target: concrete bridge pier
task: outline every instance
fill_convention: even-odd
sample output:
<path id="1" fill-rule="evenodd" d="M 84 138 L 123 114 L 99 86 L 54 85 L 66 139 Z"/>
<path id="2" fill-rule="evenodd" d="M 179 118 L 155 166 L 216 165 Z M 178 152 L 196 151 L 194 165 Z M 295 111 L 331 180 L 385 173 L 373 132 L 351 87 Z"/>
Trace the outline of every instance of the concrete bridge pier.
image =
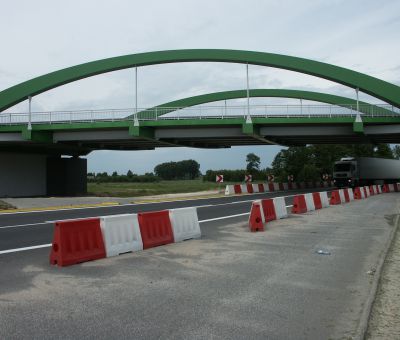
<path id="1" fill-rule="evenodd" d="M 70 196 L 83 195 L 87 193 L 87 160 L 79 157 L 64 158 L 60 156 L 51 156 L 42 154 L 12 153 L 2 152 L 0 155 L 0 197 L 19 197 L 42 196 Z"/>

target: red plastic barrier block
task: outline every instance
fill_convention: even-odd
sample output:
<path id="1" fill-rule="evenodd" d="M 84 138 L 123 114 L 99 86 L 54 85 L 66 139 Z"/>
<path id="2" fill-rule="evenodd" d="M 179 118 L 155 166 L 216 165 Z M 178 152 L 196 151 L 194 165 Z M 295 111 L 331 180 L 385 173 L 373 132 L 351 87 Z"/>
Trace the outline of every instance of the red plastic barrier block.
<path id="1" fill-rule="evenodd" d="M 264 184 L 260 183 L 258 185 L 259 192 L 265 192 Z"/>
<path id="2" fill-rule="evenodd" d="M 366 187 L 362 187 L 362 188 L 364 191 L 365 198 L 366 198 L 370 195 L 368 195 Z"/>
<path id="3" fill-rule="evenodd" d="M 291 190 L 293 189 L 293 185 L 292 182 L 288 182 L 288 189 Z"/>
<path id="4" fill-rule="evenodd" d="M 362 197 L 360 187 L 356 187 L 355 189 L 354 187 L 354 198 L 357 199 L 362 199 Z"/>
<path id="5" fill-rule="evenodd" d="M 269 182 L 268 185 L 269 191 L 274 191 L 274 184 L 271 182 Z"/>
<path id="6" fill-rule="evenodd" d="M 334 205 L 341 204 L 341 200 L 340 197 L 339 192 L 338 190 L 334 190 L 333 192 L 332 190 L 330 201 L 330 205 Z"/>
<path id="7" fill-rule="evenodd" d="M 389 188 L 388 184 L 384 184 L 382 187 L 382 191 L 385 193 L 389 193 L 390 191 L 389 192 Z"/>
<path id="8" fill-rule="evenodd" d="M 274 220 L 276 220 L 276 213 L 274 204 L 273 199 L 262 199 L 261 202 L 265 220 L 266 222 Z"/>
<path id="9" fill-rule="evenodd" d="M 321 199 L 319 192 L 316 192 L 312 193 L 313 197 L 314 205 L 316 209 L 320 209 L 322 208 L 322 204 Z"/>
<path id="10" fill-rule="evenodd" d="M 236 184 L 235 186 L 234 184 L 234 190 L 235 194 L 241 194 L 242 192 L 241 186 L 240 184 Z"/>
<path id="11" fill-rule="evenodd" d="M 284 186 L 283 183 L 279 183 L 279 190 L 282 191 L 284 190 Z"/>
<path id="12" fill-rule="evenodd" d="M 247 188 L 247 192 L 249 193 L 253 193 L 254 191 L 253 192 L 253 187 L 251 183 L 248 183 L 246 184 Z"/>
<path id="13" fill-rule="evenodd" d="M 72 220 L 56 222 L 54 232 L 51 252 L 50 253 L 50 265 L 66 266 L 93 260 L 104 258 L 106 257 L 106 252 L 100 226 L 100 218 L 89 218 L 91 219 Z"/>
<path id="14" fill-rule="evenodd" d="M 138 213 L 138 217 L 139 225 L 143 243 L 143 249 L 146 249 L 166 244 L 173 243 L 174 241 L 173 233 L 168 210 L 161 211 L 141 213 Z"/>
<path id="15" fill-rule="evenodd" d="M 343 190 L 345 201 L 346 202 L 350 202 L 350 199 L 348 191 L 350 189 L 345 189 Z"/>
<path id="16" fill-rule="evenodd" d="M 371 196 L 374 195 L 375 195 L 375 193 L 373 185 L 369 186 L 369 192 Z"/>
<path id="17" fill-rule="evenodd" d="M 292 209 L 292 213 L 298 214 L 307 212 L 307 207 L 304 195 L 298 195 L 294 197 L 293 205 Z"/>
<path id="18" fill-rule="evenodd" d="M 253 202 L 250 215 L 249 222 L 249 227 L 251 232 L 262 231 L 264 231 L 264 225 L 262 219 L 261 212 L 261 208 L 259 203 Z"/>

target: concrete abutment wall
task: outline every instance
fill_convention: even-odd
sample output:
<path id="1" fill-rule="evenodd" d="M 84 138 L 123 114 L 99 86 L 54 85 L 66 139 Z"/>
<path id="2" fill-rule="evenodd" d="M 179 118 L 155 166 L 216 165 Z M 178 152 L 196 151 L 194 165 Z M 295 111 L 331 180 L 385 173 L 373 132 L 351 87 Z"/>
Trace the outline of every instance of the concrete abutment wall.
<path id="1" fill-rule="evenodd" d="M 72 196 L 86 194 L 87 190 L 87 160 L 79 158 L 68 158 L 54 157 L 46 155 L 33 154 L 11 153 L 2 152 L 0 155 L 0 197 L 20 197 L 43 196 Z"/>

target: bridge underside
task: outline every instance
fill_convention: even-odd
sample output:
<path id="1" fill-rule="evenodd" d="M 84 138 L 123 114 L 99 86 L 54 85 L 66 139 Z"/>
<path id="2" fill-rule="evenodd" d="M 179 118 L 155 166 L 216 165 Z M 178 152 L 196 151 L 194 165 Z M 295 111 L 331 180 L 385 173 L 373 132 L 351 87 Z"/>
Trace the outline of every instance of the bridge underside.
<path id="1" fill-rule="evenodd" d="M 206 119 L 194 121 L 190 120 L 170 121 L 172 120 L 140 122 L 140 126 L 134 126 L 132 121 L 82 123 L 43 125 L 34 125 L 31 131 L 27 130 L 25 126 L 0 126 L 0 151 L 65 155 L 84 155 L 96 150 L 148 150 L 164 147 L 227 148 L 234 146 L 257 145 L 268 145 L 299 146 L 309 144 L 400 143 L 400 118 L 393 117 L 367 118 L 360 126 L 356 126 L 353 118 L 341 118 L 313 121 L 302 118 L 284 118 L 274 122 L 269 118 L 264 119 L 260 118 L 254 119 L 250 125 L 243 119 L 218 120 Z"/>

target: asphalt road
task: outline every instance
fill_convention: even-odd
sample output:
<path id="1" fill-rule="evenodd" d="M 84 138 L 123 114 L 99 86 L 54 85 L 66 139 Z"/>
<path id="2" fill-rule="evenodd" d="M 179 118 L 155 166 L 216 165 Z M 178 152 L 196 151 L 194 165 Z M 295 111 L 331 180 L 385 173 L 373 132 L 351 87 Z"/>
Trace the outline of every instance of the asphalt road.
<path id="1" fill-rule="evenodd" d="M 248 212 L 251 197 L 226 198 L 215 201 L 202 200 L 201 204 L 221 204 L 199 208 L 202 238 L 63 268 L 48 265 L 49 248 L 4 254 L 0 254 L 0 339 L 133 339 L 351 339 L 356 335 L 365 303 L 370 293 L 372 277 L 366 273 L 375 268 L 393 229 L 393 222 L 400 206 L 400 194 L 390 193 L 320 210 L 269 223 L 265 232 L 249 233 L 246 215 L 225 219 L 206 221 L 204 220 Z M 54 217 L 63 218 L 94 216 L 99 212 L 112 214 L 166 208 L 177 203 L 162 204 L 96 209 L 31 214 L 38 222 Z M 18 227 L 24 214 L 1 216 L 1 225 L 16 227 L 1 229 L 0 238 L 2 243 L 7 231 L 16 230 L 18 235 L 23 235 L 26 229 L 34 238 L 41 225 Z M 42 231 L 36 241 L 28 240 L 31 244 L 51 241 L 52 226 Z M 199 201 L 178 203 L 187 206 L 199 205 Z M 319 248 L 328 251 L 331 255 L 317 255 Z M 5 244 L 13 248 L 19 242 L 15 239 Z M 290 197 L 285 203 L 291 204 Z"/>
<path id="2" fill-rule="evenodd" d="M 52 243 L 54 222 L 52 221 L 78 218 L 102 216 L 131 213 L 161 210 L 194 206 L 198 207 L 198 215 L 200 220 L 209 219 L 250 212 L 251 201 L 256 199 L 286 195 L 293 195 L 297 193 L 314 191 L 311 189 L 295 191 L 268 193 L 238 196 L 231 196 L 219 198 L 201 199 L 159 203 L 131 204 L 116 206 L 80 209 L 36 212 L 9 214 L 0 214 L 0 252 L 6 250 Z M 291 205 L 292 197 L 287 197 L 286 203 Z M 321 191 L 321 189 L 313 189 L 316 191 Z"/>

